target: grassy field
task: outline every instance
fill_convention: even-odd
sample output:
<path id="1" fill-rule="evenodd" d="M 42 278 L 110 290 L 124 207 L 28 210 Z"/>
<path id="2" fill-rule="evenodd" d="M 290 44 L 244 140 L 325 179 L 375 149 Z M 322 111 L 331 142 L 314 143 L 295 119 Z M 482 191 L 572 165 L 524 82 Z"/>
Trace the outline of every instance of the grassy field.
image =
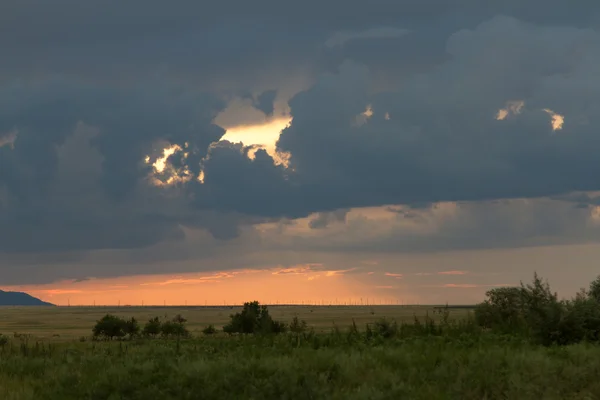
<path id="1" fill-rule="evenodd" d="M 59 341 L 77 339 L 91 334 L 91 330 L 96 321 L 108 313 L 127 318 L 134 317 L 142 323 L 153 317 L 170 318 L 181 313 L 188 321 L 188 329 L 196 335 L 205 327 L 210 324 L 220 329 L 229 319 L 230 314 L 240 311 L 242 307 L 231 307 L 219 306 L 217 307 L 0 307 L 0 333 L 11 335 L 15 333 L 27 334 L 37 339 Z M 290 322 L 294 316 L 304 320 L 317 331 L 328 331 L 335 325 L 344 328 L 350 325 L 353 320 L 361 326 L 384 317 L 398 321 L 412 321 L 415 315 L 422 318 L 426 315 L 438 319 L 440 315 L 435 313 L 433 306 L 378 306 L 270 306 L 269 310 L 274 319 Z M 460 318 L 467 315 L 469 309 L 453 308 L 450 311 L 451 318 Z"/>
<path id="2" fill-rule="evenodd" d="M 600 345 L 583 342 L 560 347 L 535 344 L 527 337 L 511 334 L 501 335 L 479 327 L 470 316 L 468 309 L 449 309 L 448 318 L 443 318 L 430 307 L 377 306 L 373 307 L 271 306 L 270 312 L 273 318 L 288 322 L 295 316 L 307 321 L 310 329 L 303 332 L 274 335 L 204 335 L 199 331 L 211 323 L 220 328 L 239 307 L 124 307 L 0 308 L 0 331 L 8 335 L 9 341 L 0 347 L 0 400 L 106 400 L 287 399 L 291 400 L 342 399 L 358 400 L 411 399 L 419 400 L 452 399 L 557 399 L 600 399 Z M 184 339 L 146 338 L 141 337 L 122 341 L 91 341 L 90 336 L 94 322 L 108 313 L 128 318 L 133 316 L 143 323 L 151 317 L 169 318 L 181 313 L 187 320 L 193 337 Z M 399 322 L 398 326 L 381 324 L 384 317 Z"/>
<path id="3" fill-rule="evenodd" d="M 309 335 L 282 335 L 274 337 L 208 337 L 177 341 L 160 339 L 120 342 L 11 343 L 0 349 L 0 398 L 6 400 L 74 400 L 159 399 L 163 400 L 228 399 L 357 399 L 407 399 L 424 400 L 447 399 L 600 399 L 600 347 L 587 344 L 580 344 L 559 348 L 535 346 L 517 338 L 487 335 L 449 333 L 441 336 L 423 335 L 388 338 L 353 335 L 338 332 Z"/>

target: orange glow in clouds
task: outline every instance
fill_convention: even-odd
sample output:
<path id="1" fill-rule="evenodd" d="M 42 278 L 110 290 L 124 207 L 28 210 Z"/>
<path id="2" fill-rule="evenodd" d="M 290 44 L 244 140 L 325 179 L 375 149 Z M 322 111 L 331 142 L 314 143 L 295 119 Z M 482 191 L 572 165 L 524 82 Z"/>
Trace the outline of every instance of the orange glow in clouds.
<path id="1" fill-rule="evenodd" d="M 291 120 L 290 118 L 279 118 L 259 125 L 239 126 L 227 129 L 226 134 L 220 139 L 236 143 L 242 142 L 245 146 L 255 145 L 265 149 L 277 164 L 282 164 L 287 165 L 289 155 L 284 153 L 280 153 L 276 151 L 276 143 L 279 138 L 281 131 L 288 126 Z M 250 157 L 253 158 L 254 152 L 250 152 Z"/>

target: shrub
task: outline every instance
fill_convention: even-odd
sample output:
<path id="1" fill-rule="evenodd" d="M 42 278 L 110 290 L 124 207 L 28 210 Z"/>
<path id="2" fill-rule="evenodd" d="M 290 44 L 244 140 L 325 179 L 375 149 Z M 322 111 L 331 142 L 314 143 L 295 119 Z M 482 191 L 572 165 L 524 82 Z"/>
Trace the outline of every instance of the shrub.
<path id="1" fill-rule="evenodd" d="M 125 331 L 127 322 L 123 319 L 113 315 L 107 314 L 102 319 L 98 320 L 92 330 L 94 337 L 103 337 L 108 339 L 119 338 L 124 337 L 126 333 Z"/>
<path id="2" fill-rule="evenodd" d="M 523 289 L 520 287 L 504 287 L 490 290 L 486 294 L 487 299 L 482 303 L 478 304 L 475 309 L 475 317 L 478 324 L 483 327 L 492 329 L 506 333 L 513 332 L 521 329 L 525 327 L 525 305 Z"/>
<path id="3" fill-rule="evenodd" d="M 297 316 L 294 316 L 294 317 L 292 321 L 289 326 L 289 330 L 294 333 L 302 333 L 306 331 L 307 329 L 307 324 L 305 320 L 299 320 Z"/>
<path id="4" fill-rule="evenodd" d="M 230 316 L 231 319 L 229 324 L 225 325 L 223 329 L 225 333 L 266 334 L 274 333 L 275 334 L 285 332 L 286 325 L 282 322 L 274 321 L 270 315 L 267 306 L 260 306 L 258 301 L 245 303 L 241 312 Z"/>
<path id="5" fill-rule="evenodd" d="M 132 318 L 126 321 L 125 322 L 124 330 L 125 334 L 129 336 L 130 339 L 138 335 L 140 331 L 140 327 L 137 321 L 133 316 Z"/>
<path id="6" fill-rule="evenodd" d="M 1 334 L 0 335 L 0 347 L 3 347 L 8 344 L 9 340 L 8 336 Z"/>
<path id="7" fill-rule="evenodd" d="M 373 324 L 374 333 L 384 338 L 389 338 L 393 337 L 397 334 L 398 330 L 397 325 L 395 321 L 390 321 L 385 318 L 381 318 Z"/>
<path id="8" fill-rule="evenodd" d="M 202 330 L 203 334 L 207 335 L 211 335 L 216 333 L 217 331 L 214 325 L 211 324 Z"/>
<path id="9" fill-rule="evenodd" d="M 144 336 L 153 337 L 154 337 L 161 333 L 161 323 L 158 317 L 155 317 L 151 319 L 145 324 L 142 332 Z"/>
<path id="10" fill-rule="evenodd" d="M 552 292 L 548 283 L 534 273 L 533 283 L 526 285 L 521 283 L 521 287 L 492 289 L 486 293 L 488 298 L 476 307 L 475 314 L 477 323 L 481 326 L 504 333 L 519 333 L 527 335 L 536 342 L 546 346 L 554 344 L 564 345 L 584 341 L 600 341 L 600 277 L 591 283 L 589 291 L 582 290 L 574 299 L 566 301 L 559 301 L 556 294 Z"/>
<path id="11" fill-rule="evenodd" d="M 163 337 L 178 337 L 178 338 L 191 336 L 184 324 L 187 320 L 182 317 L 179 314 L 170 321 L 163 322 L 160 326 L 160 332 Z"/>
<path id="12" fill-rule="evenodd" d="M 595 280 L 590 283 L 589 291 L 588 294 L 589 298 L 593 299 L 594 300 L 598 303 L 600 303 L 600 276 L 598 276 Z"/>

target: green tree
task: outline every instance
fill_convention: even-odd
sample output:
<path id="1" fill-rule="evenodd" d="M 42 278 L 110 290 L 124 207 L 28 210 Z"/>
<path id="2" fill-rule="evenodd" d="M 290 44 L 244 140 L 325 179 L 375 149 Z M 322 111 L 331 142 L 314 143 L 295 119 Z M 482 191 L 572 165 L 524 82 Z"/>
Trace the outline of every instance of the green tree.
<path id="1" fill-rule="evenodd" d="M 140 331 L 140 327 L 137 321 L 134 317 L 133 317 L 126 321 L 125 322 L 124 331 L 125 333 L 130 339 L 138 335 Z"/>
<path id="2" fill-rule="evenodd" d="M 158 317 L 155 317 L 151 319 L 145 324 L 142 332 L 144 336 L 151 337 L 156 337 L 157 335 L 161 333 L 161 323 Z"/>
<path id="3" fill-rule="evenodd" d="M 123 319 L 113 315 L 107 314 L 102 319 L 98 320 L 92 330 L 94 337 L 102 337 L 110 339 L 117 338 L 123 338 L 126 334 L 126 328 L 127 322 Z"/>
<path id="4" fill-rule="evenodd" d="M 597 302 L 600 303 L 600 276 L 598 276 L 595 280 L 590 283 L 589 291 L 588 292 L 588 296 L 593 299 Z"/>
<path id="5" fill-rule="evenodd" d="M 185 322 L 188 321 L 179 314 L 172 319 L 173 320 L 163 322 L 160 327 L 160 332 L 163 337 L 178 337 L 178 338 L 191 336 L 189 332 L 185 326 Z"/>
<path id="6" fill-rule="evenodd" d="M 223 327 L 224 332 L 231 334 L 236 333 L 253 334 L 260 333 L 264 334 L 275 333 L 275 334 L 285 332 L 286 327 L 284 323 L 273 320 L 269 313 L 267 305 L 261 306 L 258 301 L 254 301 L 245 303 L 241 312 L 230 316 L 230 322 Z"/>

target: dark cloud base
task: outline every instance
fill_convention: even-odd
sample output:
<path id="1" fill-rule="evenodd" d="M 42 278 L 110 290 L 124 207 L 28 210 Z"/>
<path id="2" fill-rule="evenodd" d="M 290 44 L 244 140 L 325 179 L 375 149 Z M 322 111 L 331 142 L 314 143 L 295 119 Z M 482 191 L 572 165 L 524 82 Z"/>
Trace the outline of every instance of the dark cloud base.
<path id="1" fill-rule="evenodd" d="M 566 2 L 522 2 L 436 1 L 374 2 L 366 14 L 363 1 L 291 4 L 284 12 L 263 1 L 251 9 L 238 3 L 205 6 L 188 1 L 169 8 L 154 2 L 128 2 L 115 13 L 111 1 L 88 8 L 69 0 L 48 4 L 33 0 L 25 2 L 3 2 L 0 8 L 0 47 L 6 62 L 0 74 L 0 252 L 34 254 L 105 249 L 147 248 L 158 243 L 182 241 L 185 227 L 206 229 L 221 242 L 238 238 L 242 227 L 262 222 L 304 217 L 318 212 L 310 224 L 316 232 L 345 219 L 349 208 L 395 204 L 421 205 L 445 201 L 483 201 L 512 198 L 535 198 L 598 190 L 600 137 L 597 133 L 600 85 L 596 72 L 600 51 L 597 2 L 566 6 Z M 232 96 L 250 96 L 255 107 L 271 117 L 277 95 L 294 73 L 314 82 L 289 100 L 291 123 L 277 142 L 278 150 L 289 154 L 289 168 L 275 162 L 270 154 L 247 147 L 219 141 L 225 131 L 213 122 Z M 165 187 L 151 184 L 152 165 L 167 144 L 181 148 L 168 159 L 169 172 L 194 179 Z M 525 103 L 521 111 L 496 120 L 497 111 L 516 99 Z M 564 116 L 562 130 L 552 130 L 550 110 Z M 350 39 L 332 48 L 325 43 L 339 34 Z M 572 201 L 586 207 L 598 200 L 580 197 Z M 370 29 L 403 34 L 372 36 Z M 373 115 L 363 115 L 368 106 Z"/>

